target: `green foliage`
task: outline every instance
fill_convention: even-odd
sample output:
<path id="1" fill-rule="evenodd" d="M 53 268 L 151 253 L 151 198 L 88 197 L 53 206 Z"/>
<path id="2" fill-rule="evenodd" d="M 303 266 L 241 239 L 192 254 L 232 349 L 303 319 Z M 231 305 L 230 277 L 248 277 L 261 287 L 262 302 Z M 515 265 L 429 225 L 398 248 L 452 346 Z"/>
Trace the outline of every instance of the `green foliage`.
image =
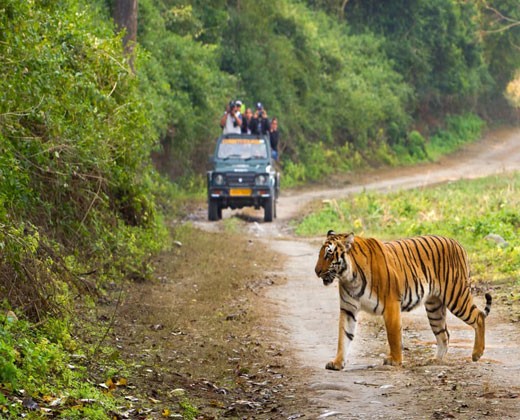
<path id="1" fill-rule="evenodd" d="M 14 398 L 21 389 L 42 406 L 44 398 L 64 398 L 69 402 L 52 409 L 66 418 L 105 418 L 114 406 L 113 400 L 89 383 L 91 373 L 71 356 L 82 343 L 71 337 L 64 315 L 72 313 L 79 298 L 95 291 L 102 295 L 104 283 L 120 281 L 124 278 L 145 279 L 150 273 L 151 255 L 168 246 L 169 236 L 161 210 L 167 206 L 170 192 L 153 168 L 150 155 L 157 143 L 157 132 L 152 120 L 148 101 L 144 99 L 141 80 L 130 71 L 122 50 L 121 36 L 115 34 L 105 10 L 89 3 L 66 0 L 58 2 L 23 2 L 0 0 L 0 72 L 5 75 L 0 82 L 0 294 L 5 299 L 1 310 L 15 310 L 21 320 L 13 323 L 0 317 L 0 381 L 2 385 L 1 417 L 8 409 L 8 417 L 24 416 L 27 410 Z M 28 324 L 27 320 L 38 321 L 38 327 Z M 137 64 L 144 58 L 138 49 Z M 80 402 L 84 398 L 94 401 L 88 403 Z"/>
<path id="2" fill-rule="evenodd" d="M 102 393 L 95 385 L 84 380 L 86 367 L 78 363 L 81 359 L 72 359 L 70 349 L 64 348 L 63 343 L 70 342 L 67 323 L 56 319 L 48 319 L 39 330 L 22 320 L 2 319 L 0 325 L 0 381 L 3 385 L 0 395 L 0 408 L 7 417 L 26 416 L 25 409 L 19 401 L 9 398 L 22 390 L 26 398 L 31 398 L 41 406 L 50 405 L 49 413 L 59 414 L 65 418 L 107 418 L 107 412 L 115 407 L 113 399 L 109 394 Z M 69 337 L 62 342 L 62 335 Z M 90 403 L 84 404 L 85 399 L 89 399 Z M 52 405 L 53 400 L 61 402 Z"/>
<path id="3" fill-rule="evenodd" d="M 216 11 L 205 3 L 198 6 L 179 3 L 170 4 L 161 0 L 139 0 L 139 17 L 138 40 L 149 56 L 138 65 L 138 74 L 141 85 L 141 91 L 149 109 L 153 110 L 151 117 L 155 131 L 161 139 L 162 149 L 162 169 L 173 177 L 186 176 L 197 176 L 197 170 L 205 165 L 218 131 L 219 118 L 228 97 L 235 93 L 233 78 L 221 71 L 218 66 L 220 53 L 218 44 L 198 41 L 198 36 L 207 41 L 208 33 L 202 29 L 204 23 L 203 19 L 208 19 Z M 203 16 L 198 15 L 202 12 L 197 7 L 204 8 L 205 12 Z"/>
<path id="4" fill-rule="evenodd" d="M 15 365 L 16 360 L 18 354 L 10 341 L 12 341 L 10 336 L 6 330 L 2 326 L 0 329 L 0 383 L 8 383 L 16 386 L 18 381 L 18 371 Z"/>
<path id="5" fill-rule="evenodd" d="M 481 29 L 483 47 L 490 72 L 493 77 L 493 88 L 485 92 L 484 98 L 486 105 L 486 110 L 495 118 L 504 119 L 511 113 L 515 119 L 517 113 L 512 113 L 510 108 L 504 99 L 503 94 L 509 84 L 514 77 L 515 73 L 520 67 L 520 55 L 517 47 L 520 42 L 520 32 L 515 22 L 520 21 L 520 9 L 516 0 L 479 0 L 478 4 L 480 13 L 478 17 Z"/>
<path id="6" fill-rule="evenodd" d="M 493 22 L 483 4 L 444 0 L 433 3 L 423 0 L 389 2 L 367 1 L 332 2 L 280 0 L 277 4 L 263 0 L 229 4 L 221 0 L 208 2 L 177 0 L 141 0 L 138 40 L 147 52 L 147 59 L 139 64 L 141 87 L 150 108 L 154 109 L 153 125 L 161 140 L 162 148 L 156 160 L 163 171 L 178 181 L 204 171 L 207 157 L 219 132 L 218 119 L 227 100 L 239 98 L 249 107 L 259 100 L 267 107 L 268 115 L 280 119 L 282 158 L 284 162 L 286 185 L 327 177 L 332 173 L 327 151 L 343 157 L 341 150 L 347 144 L 355 159 L 350 165 L 335 167 L 332 171 L 343 171 L 359 165 L 358 158 L 366 165 L 410 163 L 434 158 L 426 147 L 430 133 L 444 123 L 445 115 L 473 113 L 481 98 L 489 98 L 493 85 L 485 53 L 487 46 L 478 31 Z M 512 45 L 513 37 L 503 35 L 501 46 Z M 509 77 L 516 58 L 510 57 L 507 62 Z M 506 11 L 510 0 L 495 0 Z M 451 143 L 452 139 L 438 137 L 442 150 L 444 141 Z M 314 147 L 325 149 L 316 153 Z"/>
<path id="7" fill-rule="evenodd" d="M 426 139 L 417 131 L 413 129 L 403 140 L 391 146 L 392 150 L 395 155 L 395 159 L 401 164 L 411 164 L 420 161 L 425 161 L 430 160 L 428 152 L 426 149 Z"/>
<path id="8" fill-rule="evenodd" d="M 349 171 L 363 166 L 363 160 L 359 152 L 347 143 L 341 147 L 334 150 L 326 148 L 322 142 L 315 144 L 311 143 L 304 147 L 304 152 L 301 163 L 296 163 L 288 159 L 284 161 L 283 184 L 284 188 L 300 185 L 306 182 L 320 180 L 334 173 Z"/>
<path id="9" fill-rule="evenodd" d="M 427 155 L 434 160 L 441 156 L 452 152 L 461 147 L 461 145 L 477 140 L 481 135 L 485 124 L 483 120 L 473 114 L 449 116 L 446 119 L 446 129 L 439 130 L 430 138 L 430 142 L 426 146 Z"/>
<path id="10" fill-rule="evenodd" d="M 437 234 L 449 236 L 458 240 L 468 249 L 476 278 L 485 279 L 517 278 L 520 265 L 520 214 L 518 210 L 520 206 L 520 175 L 515 174 L 510 176 L 494 177 L 478 180 L 456 182 L 429 189 L 402 191 L 388 194 L 366 193 L 352 195 L 349 199 L 325 202 L 318 211 L 306 217 L 297 225 L 296 232 L 301 235 L 323 235 L 330 229 L 340 232 L 354 232 L 359 235 L 390 239 L 425 234 Z M 509 243 L 505 247 L 484 238 L 490 234 L 499 235 Z"/>
<path id="11" fill-rule="evenodd" d="M 446 114 L 474 112 L 481 97 L 490 99 L 493 85 L 485 53 L 488 47 L 479 30 L 493 21 L 482 4 L 447 0 L 433 3 L 423 0 L 389 2 L 363 1 L 336 2 L 281 0 L 277 2 L 245 0 L 235 4 L 219 0 L 140 0 L 138 40 L 144 53 L 137 65 L 142 102 L 150 109 L 153 135 L 161 139 L 161 147 L 154 155 L 159 169 L 180 183 L 203 172 L 219 131 L 218 120 L 228 100 L 240 98 L 250 108 L 259 100 L 266 106 L 270 117 L 278 117 L 280 121 L 282 159 L 286 165 L 288 185 L 329 176 L 330 171 L 322 157 L 313 152 L 314 145 L 341 155 L 337 150 L 346 145 L 367 165 L 408 163 L 429 159 L 424 144 L 417 135 L 428 136 L 431 130 L 442 125 Z M 492 38 L 502 47 L 513 45 L 514 37 L 495 34 Z M 496 5 L 506 8 L 512 0 L 495 0 Z M 516 58 L 508 57 L 507 67 L 510 74 Z M 421 127 L 413 135 L 413 127 Z M 356 160 L 347 169 L 358 165 Z"/>
<path id="12" fill-rule="evenodd" d="M 473 114 L 447 116 L 445 129 L 440 130 L 427 141 L 418 131 L 414 130 L 391 146 L 385 141 L 375 141 L 371 146 L 369 155 L 360 152 L 353 146 L 348 143 L 333 150 L 329 149 L 321 142 L 317 144 L 308 144 L 302 147 L 303 153 L 300 164 L 287 159 L 284 163 L 284 187 L 288 187 L 325 178 L 333 173 L 346 172 L 366 166 L 366 156 L 373 163 L 384 164 L 390 166 L 437 160 L 441 156 L 453 152 L 465 144 L 476 140 L 480 137 L 485 124 L 483 120 Z M 381 129 L 378 136 L 383 136 Z"/>
<path id="13" fill-rule="evenodd" d="M 385 141 L 395 142 L 406 132 L 410 119 L 408 107 L 411 102 L 412 92 L 387 58 L 381 38 L 370 35 L 349 36 L 347 28 L 320 11 L 312 11 L 300 3 L 282 0 L 276 4 L 265 1 L 247 1 L 239 7 L 231 6 L 224 8 L 222 1 L 200 2 L 141 0 L 138 41 L 148 53 L 148 58 L 140 64 L 138 71 L 149 108 L 154 109 L 153 122 L 156 131 L 161 137 L 162 149 L 157 159 L 161 169 L 177 180 L 181 175 L 197 173 L 204 168 L 215 137 L 219 134 L 218 119 L 228 99 L 241 98 L 250 108 L 259 100 L 266 106 L 270 117 L 279 116 L 281 123 L 282 153 L 297 167 L 304 165 L 307 171 L 305 179 L 316 179 L 329 173 L 320 161 L 316 166 L 308 156 L 309 144 L 325 148 L 335 153 L 347 143 L 353 153 L 363 153 L 366 158 Z"/>
<path id="14" fill-rule="evenodd" d="M 180 408 L 181 406 L 183 418 L 189 420 L 193 420 L 197 418 L 198 413 L 198 409 L 192 405 L 189 401 L 190 400 L 184 400 L 180 402 L 179 401 Z"/>
<path id="15" fill-rule="evenodd" d="M 149 156 L 155 142 L 145 102 L 141 100 L 139 80 L 130 72 L 122 52 L 120 37 L 115 36 L 102 11 L 71 1 L 38 3 L 4 1 L 0 21 L 0 72 L 9 76 L 0 80 L 0 226 L 4 251 L 0 268 L 0 291 L 9 291 L 12 305 L 26 307 L 28 315 L 40 318 L 48 308 L 61 308 L 69 287 L 79 287 L 83 281 L 77 273 L 95 271 L 99 276 L 114 275 L 147 276 L 146 265 L 151 253 L 164 246 L 167 234 L 156 205 L 158 186 L 162 181 L 154 174 Z M 34 287 L 35 281 L 43 288 Z"/>
<path id="16" fill-rule="evenodd" d="M 476 18 L 478 14 L 478 6 L 474 3 L 449 0 L 442 0 L 434 2 L 423 0 L 382 2 L 375 0 L 356 0 L 348 2 L 344 16 L 356 32 L 364 33 L 369 30 L 384 36 L 387 51 L 399 72 L 414 88 L 422 112 L 433 112 L 443 114 L 444 110 L 467 109 L 472 106 L 472 98 L 482 92 L 489 80 L 482 54 L 482 45 L 478 42 Z M 410 22 L 413 22 L 413 30 L 410 30 Z"/>
<path id="17" fill-rule="evenodd" d="M 383 131 L 381 138 L 385 137 L 389 120 L 405 128 L 409 120 L 406 111 L 411 92 L 394 71 L 382 48 L 380 39 L 370 35 L 350 36 L 344 26 L 338 24 L 324 14 L 310 11 L 302 5 L 283 0 L 276 4 L 252 2 L 245 11 L 231 15 L 231 27 L 237 29 L 225 34 L 224 40 L 226 47 L 223 53 L 223 68 L 233 74 L 240 74 L 243 79 L 244 98 L 248 105 L 260 100 L 266 105 L 271 116 L 280 116 L 285 144 L 288 149 L 298 151 L 297 160 L 304 163 L 308 145 L 324 143 L 321 147 L 336 149 L 347 143 L 362 151 Z M 267 31 L 257 31 L 257 27 L 266 27 Z"/>
<path id="18" fill-rule="evenodd" d="M 427 158 L 428 154 L 425 147 L 426 142 L 423 136 L 418 132 L 414 130 L 409 134 L 408 139 L 409 145 L 408 149 L 410 154 L 418 159 L 423 160 Z"/>

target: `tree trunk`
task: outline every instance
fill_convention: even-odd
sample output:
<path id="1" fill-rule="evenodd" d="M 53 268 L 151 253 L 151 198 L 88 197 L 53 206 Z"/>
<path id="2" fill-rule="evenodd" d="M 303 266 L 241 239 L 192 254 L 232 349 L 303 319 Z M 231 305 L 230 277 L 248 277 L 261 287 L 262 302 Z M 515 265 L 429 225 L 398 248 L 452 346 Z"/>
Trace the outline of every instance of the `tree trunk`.
<path id="1" fill-rule="evenodd" d="M 137 39 L 137 26 L 138 4 L 138 0 L 114 0 L 113 18 L 119 30 L 126 30 L 123 40 L 124 50 L 129 62 L 130 67 L 134 72 L 134 50 Z"/>

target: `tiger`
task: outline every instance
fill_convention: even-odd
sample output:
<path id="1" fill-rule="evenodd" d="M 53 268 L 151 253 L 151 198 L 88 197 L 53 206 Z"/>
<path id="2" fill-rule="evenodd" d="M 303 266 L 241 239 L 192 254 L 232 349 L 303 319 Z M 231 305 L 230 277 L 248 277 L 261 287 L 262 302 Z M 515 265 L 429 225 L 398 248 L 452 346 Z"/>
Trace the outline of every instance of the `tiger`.
<path id="1" fill-rule="evenodd" d="M 483 354 L 485 346 L 485 320 L 491 309 L 492 298 L 489 292 L 485 294 L 486 304 L 483 312 L 474 304 L 470 289 L 470 272 L 466 250 L 455 240 L 444 236 L 428 235 L 384 242 L 377 239 L 357 236 L 352 233 L 337 234 L 329 229 L 326 239 L 321 247 L 315 269 L 316 275 L 322 279 L 324 285 L 330 285 L 337 277 L 339 284 L 340 311 L 339 318 L 339 333 L 336 357 L 326 364 L 326 369 L 343 370 L 350 345 L 353 341 L 359 310 L 383 316 L 390 352 L 384 359 L 384 365 L 398 366 L 402 364 L 402 340 L 401 311 L 408 312 L 415 308 L 422 302 L 425 306 L 430 326 L 436 338 L 437 348 L 435 359 L 442 360 L 448 351 L 449 334 L 446 321 L 446 308 L 476 331 L 471 360 L 478 361 Z"/>

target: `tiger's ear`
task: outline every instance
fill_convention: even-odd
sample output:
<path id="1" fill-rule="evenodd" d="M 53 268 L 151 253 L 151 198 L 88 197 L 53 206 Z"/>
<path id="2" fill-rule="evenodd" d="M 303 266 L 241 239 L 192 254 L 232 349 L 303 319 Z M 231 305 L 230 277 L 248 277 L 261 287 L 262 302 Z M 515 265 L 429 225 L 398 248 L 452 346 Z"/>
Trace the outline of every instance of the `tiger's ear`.
<path id="1" fill-rule="evenodd" d="M 351 249 L 354 242 L 354 240 L 355 236 L 353 232 L 352 232 L 345 236 L 345 243 L 347 251 Z"/>
<path id="2" fill-rule="evenodd" d="M 334 231 L 335 230 L 329 230 L 327 233 L 327 238 L 336 234 Z"/>

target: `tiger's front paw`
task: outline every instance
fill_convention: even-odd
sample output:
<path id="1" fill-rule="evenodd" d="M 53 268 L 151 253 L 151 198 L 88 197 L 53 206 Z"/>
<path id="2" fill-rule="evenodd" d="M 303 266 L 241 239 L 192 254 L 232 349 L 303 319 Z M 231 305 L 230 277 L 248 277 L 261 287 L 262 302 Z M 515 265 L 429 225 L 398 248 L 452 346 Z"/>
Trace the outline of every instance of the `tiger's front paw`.
<path id="1" fill-rule="evenodd" d="M 326 365 L 326 369 L 330 370 L 334 370 L 337 371 L 342 370 L 344 366 L 344 362 L 338 362 L 335 360 L 331 360 L 333 361 L 329 361 Z"/>
<path id="2" fill-rule="evenodd" d="M 472 354 L 472 361 L 476 362 L 480 359 L 483 354 L 483 351 L 474 351 Z"/>
<path id="3" fill-rule="evenodd" d="M 397 366 L 401 366 L 402 364 L 402 360 L 397 360 L 391 357 L 385 357 L 383 363 L 384 365 Z"/>

